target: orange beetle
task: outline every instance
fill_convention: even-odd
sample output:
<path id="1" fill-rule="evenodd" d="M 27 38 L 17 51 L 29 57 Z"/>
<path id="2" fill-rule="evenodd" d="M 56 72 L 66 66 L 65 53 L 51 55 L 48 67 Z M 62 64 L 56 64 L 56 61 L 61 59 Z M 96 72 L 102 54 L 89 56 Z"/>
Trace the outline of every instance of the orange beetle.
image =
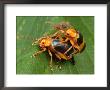
<path id="1" fill-rule="evenodd" d="M 66 39 L 63 41 L 66 42 L 70 41 L 70 42 L 72 45 L 74 49 L 75 47 L 76 53 L 82 52 L 85 48 L 86 44 L 83 37 L 81 33 L 74 28 L 67 22 L 64 22 L 54 25 L 54 29 L 58 30 L 56 33 L 57 36 L 61 38 L 62 37 L 62 33 Z"/>
<path id="2" fill-rule="evenodd" d="M 50 63 L 50 67 L 52 67 L 52 59 L 53 53 L 55 55 L 57 59 L 61 61 L 64 60 L 71 61 L 74 65 L 74 59 L 72 59 L 73 57 L 74 51 L 75 51 L 71 44 L 70 43 L 62 42 L 60 39 L 53 35 L 53 37 L 49 36 L 39 38 L 39 39 L 32 43 L 34 44 L 31 45 L 36 45 L 38 42 L 38 44 L 41 49 L 41 51 L 38 51 L 33 54 L 34 57 L 41 53 L 45 51 L 49 51 L 48 52 L 51 57 Z"/>

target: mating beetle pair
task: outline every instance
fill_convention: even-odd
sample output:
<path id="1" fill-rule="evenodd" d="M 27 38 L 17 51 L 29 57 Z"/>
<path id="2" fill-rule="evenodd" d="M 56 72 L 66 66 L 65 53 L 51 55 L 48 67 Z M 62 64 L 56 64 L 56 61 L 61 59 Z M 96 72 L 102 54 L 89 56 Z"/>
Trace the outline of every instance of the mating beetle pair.
<path id="1" fill-rule="evenodd" d="M 39 39 L 34 42 L 33 41 L 33 45 L 36 45 L 38 42 L 40 49 L 41 47 L 41 51 L 36 52 L 32 55 L 35 56 L 36 56 L 41 53 L 47 50 L 50 56 L 51 56 L 50 65 L 52 68 L 52 58 L 53 54 L 55 55 L 58 60 L 66 60 L 71 61 L 74 55 L 83 51 L 86 45 L 83 37 L 81 33 L 73 28 L 68 22 L 64 22 L 54 25 L 54 29 L 58 30 L 57 32 L 52 35 L 39 38 Z"/>
<path id="2" fill-rule="evenodd" d="M 83 37 L 82 34 L 73 27 L 67 22 L 65 22 L 58 24 L 54 25 L 54 27 L 57 31 L 58 30 L 55 34 L 59 37 L 61 37 L 61 34 L 63 34 L 65 38 L 66 38 L 64 42 L 68 42 L 69 41 L 74 49 L 76 50 L 76 53 L 82 52 L 85 48 L 86 45 Z"/>

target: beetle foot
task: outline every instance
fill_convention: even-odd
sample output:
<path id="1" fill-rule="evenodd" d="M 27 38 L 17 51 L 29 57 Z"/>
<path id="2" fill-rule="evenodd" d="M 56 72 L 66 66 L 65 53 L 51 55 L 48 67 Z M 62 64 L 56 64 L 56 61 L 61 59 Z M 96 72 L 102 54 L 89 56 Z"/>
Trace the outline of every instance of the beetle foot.
<path id="1" fill-rule="evenodd" d="M 34 54 L 31 56 L 35 57 L 38 55 Z"/>
<path id="2" fill-rule="evenodd" d="M 59 68 L 61 71 L 62 68 L 60 64 Z"/>
<path id="3" fill-rule="evenodd" d="M 56 69 L 60 69 L 61 70 L 62 69 L 61 65 L 57 65 L 56 68 Z"/>
<path id="4" fill-rule="evenodd" d="M 49 70 L 54 71 L 54 69 L 52 68 Z"/>
<path id="5" fill-rule="evenodd" d="M 50 70 L 53 71 L 55 70 L 53 68 L 51 64 L 50 66 Z"/>

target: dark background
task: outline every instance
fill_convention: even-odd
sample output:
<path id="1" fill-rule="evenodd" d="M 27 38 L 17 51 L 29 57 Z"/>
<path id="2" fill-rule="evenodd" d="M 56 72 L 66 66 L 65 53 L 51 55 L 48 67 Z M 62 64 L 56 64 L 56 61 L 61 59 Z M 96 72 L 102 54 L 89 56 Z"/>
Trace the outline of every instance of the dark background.
<path id="1" fill-rule="evenodd" d="M 28 3 L 31 4 L 29 3 L 36 4 L 105 4 L 109 2 L 109 0 L 0 0 L 2 3 Z"/>

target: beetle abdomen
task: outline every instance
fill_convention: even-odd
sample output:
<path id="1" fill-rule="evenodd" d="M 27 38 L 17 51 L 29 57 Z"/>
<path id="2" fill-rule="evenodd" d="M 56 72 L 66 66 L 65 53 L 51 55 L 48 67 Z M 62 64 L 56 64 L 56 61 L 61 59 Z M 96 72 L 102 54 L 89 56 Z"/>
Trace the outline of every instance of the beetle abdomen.
<path id="1" fill-rule="evenodd" d="M 71 44 L 69 42 L 65 43 L 60 42 L 60 40 L 56 39 L 54 41 L 53 39 L 52 45 L 56 51 L 63 53 L 65 53 L 71 46 Z M 67 53 L 67 55 L 71 55 L 69 54 L 73 53 L 74 50 L 72 49 L 74 48 L 70 49 Z"/>

